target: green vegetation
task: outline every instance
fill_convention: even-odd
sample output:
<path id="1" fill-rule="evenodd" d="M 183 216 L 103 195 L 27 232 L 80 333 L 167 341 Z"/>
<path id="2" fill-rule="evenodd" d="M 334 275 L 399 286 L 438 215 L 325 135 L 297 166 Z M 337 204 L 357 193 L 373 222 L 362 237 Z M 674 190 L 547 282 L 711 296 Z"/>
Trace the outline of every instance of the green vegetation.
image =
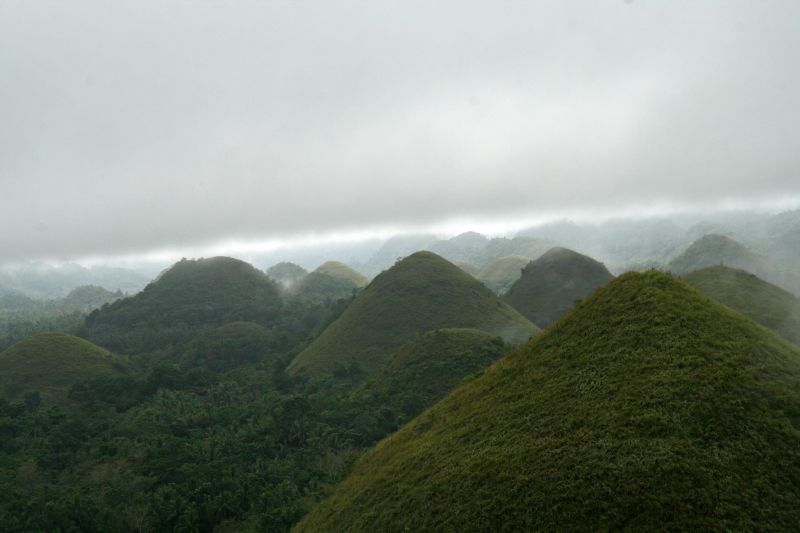
<path id="1" fill-rule="evenodd" d="M 296 531 L 476 531 L 629 530 L 712 531 L 795 530 L 800 518 L 800 349 L 669 275 L 652 272 L 626 274 L 595 292 L 549 330 L 461 387 L 359 459 L 346 479 L 296 527 Z"/>
<path id="2" fill-rule="evenodd" d="M 684 279 L 700 291 L 757 322 L 775 331 L 796 344 L 800 344 L 800 300 L 790 293 L 776 286 L 766 282 L 748 272 L 723 266 L 712 266 L 686 275 Z"/>
<path id="3" fill-rule="evenodd" d="M 267 276 L 274 281 L 285 291 L 291 291 L 308 273 L 305 269 L 291 262 L 280 262 L 269 268 L 266 272 Z"/>
<path id="4" fill-rule="evenodd" d="M 307 303 L 318 304 L 334 302 L 341 299 L 350 297 L 355 293 L 359 291 L 359 287 L 348 279 L 338 278 L 327 274 L 314 271 L 308 275 L 302 280 L 294 291 L 290 293 L 290 297 Z"/>
<path id="5" fill-rule="evenodd" d="M 345 264 L 338 261 L 327 261 L 315 269 L 314 272 L 320 274 L 324 274 L 339 280 L 345 280 L 351 282 L 355 287 L 360 288 L 366 287 L 369 283 L 369 279 L 352 268 Z"/>
<path id="6" fill-rule="evenodd" d="M 320 376 L 344 369 L 351 373 L 375 373 L 388 363 L 394 351 L 417 334 L 434 329 L 448 327 L 476 328 L 501 337 L 512 343 L 520 343 L 536 332 L 537 328 L 508 306 L 499 301 L 496 296 L 479 282 L 447 261 L 430 252 L 416 252 L 381 274 L 351 303 L 341 316 L 292 361 L 288 369 L 290 374 L 304 374 Z"/>
<path id="7" fill-rule="evenodd" d="M 181 359 L 181 366 L 186 369 L 203 367 L 216 372 L 226 371 L 248 363 L 262 362 L 267 354 L 274 354 L 276 342 L 273 334 L 261 326 L 250 322 L 232 322 L 207 331 L 189 343 L 188 347 Z M 272 364 L 277 361 L 277 356 L 267 363 Z"/>
<path id="8" fill-rule="evenodd" d="M 530 258 L 521 256 L 505 256 L 494 261 L 481 270 L 476 277 L 495 293 L 501 295 L 509 290 L 512 285 L 521 277 L 522 270 L 531 260 Z"/>
<path id="9" fill-rule="evenodd" d="M 574 306 L 575 302 L 585 297 L 598 287 L 610 281 L 613 277 L 603 264 L 589 257 L 564 248 L 557 247 L 550 250 L 539 258 L 531 262 L 522 270 L 521 276 L 502 298 L 530 320 L 541 327 L 547 327 Z"/>
<path id="10" fill-rule="evenodd" d="M 233 321 L 248 321 L 263 325 L 269 325 L 277 321 L 282 304 L 276 285 L 265 274 L 246 263 L 232 258 L 218 257 L 207 259 L 180 261 L 135 296 L 118 301 L 89 315 L 78 334 L 118 353 L 134 353 L 165 348 L 184 343 L 207 328 Z"/>
<path id="11" fill-rule="evenodd" d="M 61 402 L 66 399 L 70 389 L 73 385 L 82 381 L 96 378 L 121 376 L 125 371 L 124 363 L 110 353 L 88 341 L 63 333 L 43 333 L 28 338 L 0 352 L 0 397 L 10 401 L 20 399 L 28 393 L 38 394 L 42 398 Z"/>
<path id="12" fill-rule="evenodd" d="M 710 266 L 723 265 L 741 269 L 758 274 L 762 274 L 768 270 L 765 259 L 755 254 L 739 243 L 728 237 L 716 234 L 707 234 L 693 243 L 680 255 L 671 261 L 668 265 L 668 269 L 677 274 L 684 274 Z"/>
<path id="13" fill-rule="evenodd" d="M 384 434 L 394 430 L 442 398 L 465 379 L 483 371 L 507 352 L 510 347 L 500 338 L 479 330 L 460 328 L 445 328 L 431 331 L 417 336 L 401 347 L 392 357 L 387 366 L 355 392 L 353 396 L 358 401 L 372 404 L 379 408 L 382 418 L 394 420 L 394 427 L 384 429 Z"/>
<path id="14" fill-rule="evenodd" d="M 471 263 L 464 261 L 453 261 L 453 264 L 465 272 L 469 274 L 474 277 L 477 277 L 481 269 Z"/>

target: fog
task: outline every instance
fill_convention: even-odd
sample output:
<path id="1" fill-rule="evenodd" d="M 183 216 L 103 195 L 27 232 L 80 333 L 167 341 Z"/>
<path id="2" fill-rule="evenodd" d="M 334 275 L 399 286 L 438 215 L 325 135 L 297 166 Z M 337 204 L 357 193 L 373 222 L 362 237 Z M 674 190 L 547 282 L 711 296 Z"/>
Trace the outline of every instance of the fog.
<path id="1" fill-rule="evenodd" d="M 790 1 L 709 1 L 397 2 L 179 1 L 87 2 L 5 1 L 0 8 L 0 262 L 42 259 L 64 260 L 188 252 L 268 250 L 294 243 L 376 238 L 403 231 L 510 228 L 567 214 L 586 217 L 668 210 L 704 211 L 726 206 L 800 206 L 800 152 L 798 88 L 800 84 L 800 5 Z"/>

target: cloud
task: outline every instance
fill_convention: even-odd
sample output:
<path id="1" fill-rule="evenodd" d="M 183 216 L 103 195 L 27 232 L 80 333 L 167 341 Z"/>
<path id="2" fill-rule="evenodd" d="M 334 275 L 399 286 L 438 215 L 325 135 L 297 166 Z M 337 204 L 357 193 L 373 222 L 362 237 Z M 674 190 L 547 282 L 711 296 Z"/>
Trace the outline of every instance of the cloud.
<path id="1" fill-rule="evenodd" d="M 284 239 L 288 236 L 398 226 L 424 226 L 459 217 L 522 217 L 544 212 L 616 209 L 665 203 L 698 205 L 753 199 L 779 199 L 800 194 L 800 138 L 793 131 L 800 118 L 796 87 L 800 81 L 799 4 L 790 1 L 626 2 L 392 2 L 144 1 L 135 3 L 88 1 L 77 6 L 56 2 L 3 2 L 0 8 L 0 176 L 0 261 L 133 253 L 241 239 Z"/>

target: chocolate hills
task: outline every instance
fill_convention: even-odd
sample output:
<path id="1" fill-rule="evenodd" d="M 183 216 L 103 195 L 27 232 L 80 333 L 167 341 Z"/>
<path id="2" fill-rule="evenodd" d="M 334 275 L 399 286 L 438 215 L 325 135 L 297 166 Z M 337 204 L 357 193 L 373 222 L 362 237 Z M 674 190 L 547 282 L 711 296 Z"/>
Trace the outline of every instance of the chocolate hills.
<path id="1" fill-rule="evenodd" d="M 377 276 L 369 285 L 329 327 L 292 361 L 288 368 L 290 374 L 324 375 L 332 373 L 335 369 L 355 365 L 368 374 L 376 372 L 389 362 L 392 355 L 397 349 L 416 335 L 433 329 L 454 327 L 479 329 L 514 343 L 522 342 L 539 330 L 516 311 L 500 301 L 489 289 L 454 265 L 431 252 L 417 252 L 396 263 L 393 267 Z"/>
<path id="2" fill-rule="evenodd" d="M 344 298 L 350 297 L 356 292 L 366 286 L 370 282 L 367 278 L 347 265 L 337 261 L 328 261 L 303 278 L 290 296 L 306 302 L 317 303 L 332 302 Z"/>
<path id="3" fill-rule="evenodd" d="M 20 399 L 26 392 L 38 392 L 42 397 L 60 402 L 66 399 L 71 386 L 82 381 L 96 378 L 120 376 L 125 372 L 124 363 L 114 355 L 88 341 L 63 333 L 42 333 L 27 338 L 0 352 L 0 396 L 8 400 Z"/>
<path id="4" fill-rule="evenodd" d="M 710 296 L 719 302 L 741 313 L 755 321 L 775 331 L 796 344 L 800 344 L 800 300 L 789 292 L 767 282 L 748 272 L 724 266 L 712 266 L 691 273 L 683 277 L 686 281 L 702 292 Z"/>
<path id="5" fill-rule="evenodd" d="M 652 272 L 625 274 L 592 294 L 556 325 L 457 390 L 359 459 L 346 479 L 296 527 L 296 531 L 391 531 L 713 530 L 793 530 L 800 521 L 800 352 L 799 348 L 669 275 Z"/>
<path id="6" fill-rule="evenodd" d="M 500 295 L 504 293 L 520 278 L 522 270 L 532 259 L 522 256 L 506 256 L 492 262 L 479 272 L 476 277 L 494 292 Z"/>
<path id="7" fill-rule="evenodd" d="M 684 274 L 710 266 L 723 265 L 762 275 L 769 270 L 766 260 L 753 252 L 738 242 L 726 236 L 717 234 L 707 234 L 694 242 L 682 253 L 668 264 L 668 269 L 677 274 Z"/>
<path id="8" fill-rule="evenodd" d="M 89 315 L 78 334 L 118 353 L 132 353 L 162 348 L 183 343 L 207 328 L 234 321 L 251 321 L 265 326 L 275 321 L 282 305 L 277 286 L 267 275 L 245 262 L 227 257 L 216 257 L 205 259 L 179 261 L 135 296 L 119 300 Z"/>
<path id="9" fill-rule="evenodd" d="M 280 287 L 285 291 L 290 291 L 309 273 L 304 269 L 295 263 L 287 262 L 280 262 L 270 267 L 266 272 L 267 276 L 275 282 Z"/>
<path id="10" fill-rule="evenodd" d="M 565 248 L 557 247 L 551 249 L 540 257 L 530 263 L 523 269 L 520 277 L 502 298 L 539 327 L 546 327 L 574 306 L 576 301 L 585 297 L 598 287 L 614 278 L 603 264 L 589 257 Z"/>

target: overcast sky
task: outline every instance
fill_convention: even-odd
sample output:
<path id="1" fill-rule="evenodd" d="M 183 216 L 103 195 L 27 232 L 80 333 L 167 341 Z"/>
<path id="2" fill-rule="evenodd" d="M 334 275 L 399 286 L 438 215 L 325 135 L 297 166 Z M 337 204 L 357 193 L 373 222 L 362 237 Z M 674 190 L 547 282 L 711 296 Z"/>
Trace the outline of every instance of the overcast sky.
<path id="1" fill-rule="evenodd" d="M 404 1 L 81 1 L 0 0 L 0 261 L 126 254 L 215 243 L 434 224 L 451 220 L 524 218 L 544 213 L 604 211 L 670 205 L 718 205 L 722 202 L 779 201 L 800 197 L 800 2 L 763 0 Z"/>

